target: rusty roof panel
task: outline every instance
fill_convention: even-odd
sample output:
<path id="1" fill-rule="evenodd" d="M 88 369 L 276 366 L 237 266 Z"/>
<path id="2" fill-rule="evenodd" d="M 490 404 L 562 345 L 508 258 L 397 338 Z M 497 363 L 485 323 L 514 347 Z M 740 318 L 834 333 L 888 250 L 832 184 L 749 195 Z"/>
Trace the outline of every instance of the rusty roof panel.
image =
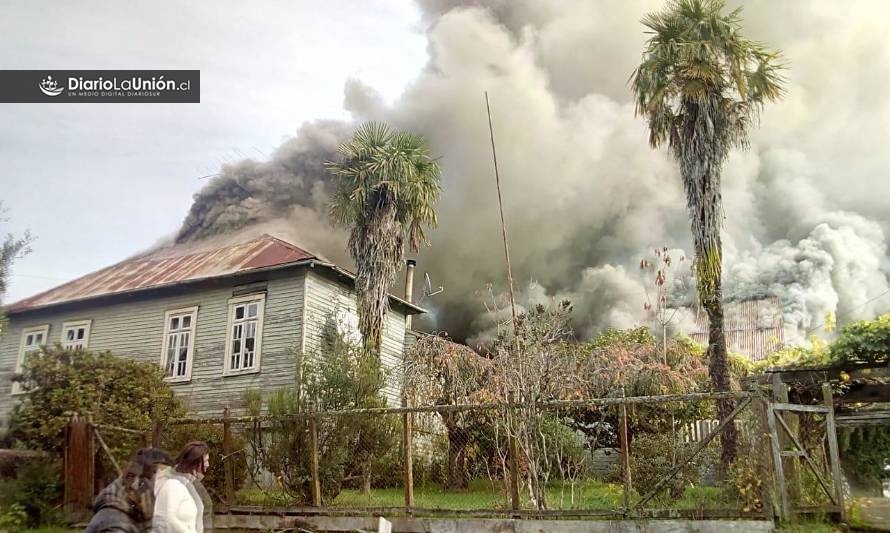
<path id="1" fill-rule="evenodd" d="M 321 258 L 292 244 L 265 234 L 253 240 L 237 244 L 196 251 L 194 246 L 176 246 L 164 248 L 131 258 L 12 304 L 6 308 L 7 312 L 13 313 L 46 306 L 110 295 L 166 286 L 209 278 L 227 276 L 252 270 L 285 265 L 313 259 Z"/>

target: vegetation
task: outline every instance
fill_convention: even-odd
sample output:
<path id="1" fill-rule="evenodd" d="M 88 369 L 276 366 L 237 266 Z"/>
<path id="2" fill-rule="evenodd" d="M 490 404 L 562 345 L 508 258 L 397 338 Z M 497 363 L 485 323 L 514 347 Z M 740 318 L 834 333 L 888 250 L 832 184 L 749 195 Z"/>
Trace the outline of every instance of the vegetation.
<path id="1" fill-rule="evenodd" d="M 59 460 L 44 460 L 30 460 L 20 465 L 14 478 L 0 480 L 0 531 L 19 531 L 26 526 L 35 527 L 41 525 L 62 524 L 62 518 L 59 506 L 62 496 L 61 465 Z"/>
<path id="2" fill-rule="evenodd" d="M 266 399 L 266 410 L 272 418 L 266 423 L 257 423 L 245 430 L 252 456 L 256 458 L 252 473 L 255 478 L 264 470 L 274 474 L 278 484 L 291 501 L 311 502 L 310 451 L 311 447 L 309 426 L 313 411 L 385 407 L 385 401 L 382 395 L 385 378 L 377 359 L 330 328 L 319 351 L 300 358 L 300 382 L 298 388 L 288 387 L 272 391 Z M 389 458 L 386 452 L 396 446 L 395 420 L 357 415 L 317 416 L 318 454 L 321 495 L 324 502 L 332 501 L 351 480 L 363 480 L 363 490 L 370 491 L 375 460 Z M 255 416 L 262 412 L 262 396 L 257 390 L 246 393 L 246 400 L 250 413 Z"/>
<path id="3" fill-rule="evenodd" d="M 846 363 L 885 363 L 890 362 L 890 312 L 871 320 L 866 320 L 855 322 L 845 326 L 836 340 L 832 343 L 830 351 L 831 357 L 834 361 L 842 361 Z"/>
<path id="4" fill-rule="evenodd" d="M 414 251 L 427 242 L 425 228 L 438 224 L 434 207 L 440 192 L 440 169 L 435 160 L 431 158 L 422 136 L 411 133 L 394 131 L 384 124 L 371 122 L 359 127 L 351 141 L 339 147 L 340 160 L 329 164 L 329 170 L 340 180 L 329 210 L 334 220 L 350 229 L 348 248 L 356 264 L 356 289 L 358 296 L 359 327 L 366 350 L 379 354 L 384 318 L 388 308 L 388 294 L 396 273 L 402 267 L 406 247 Z"/>
<path id="5" fill-rule="evenodd" d="M 14 408 L 10 420 L 11 435 L 22 447 L 60 453 L 63 442 L 63 430 L 73 413 L 93 417 L 94 423 L 149 430 L 153 420 L 162 422 L 182 415 L 183 409 L 164 379 L 164 374 L 157 364 L 115 357 L 111 352 L 97 353 L 81 349 L 68 350 L 57 346 L 46 346 L 26 358 L 22 375 L 16 377 L 27 393 Z M 138 436 L 116 435 L 114 439 L 105 439 L 113 455 L 121 459 L 128 458 L 140 444 Z"/>
<path id="6" fill-rule="evenodd" d="M 747 146 L 749 130 L 765 102 L 777 100 L 784 94 L 778 54 L 741 35 L 741 8 L 724 14 L 725 0 L 671 0 L 665 10 L 647 15 L 642 22 L 652 34 L 645 49 L 642 62 L 630 78 L 636 101 L 636 113 L 648 119 L 650 144 L 654 149 L 666 144 L 679 165 L 692 229 L 695 258 L 695 271 L 700 301 L 709 318 L 709 372 L 714 388 L 721 391 L 730 390 L 730 378 L 723 321 L 721 224 L 724 215 L 721 193 L 721 170 L 732 148 Z M 724 465 L 731 463 L 736 453 L 735 428 L 730 424 L 722 437 Z M 718 403 L 718 417 L 723 418 L 734 408 L 730 400 Z"/>
<path id="7" fill-rule="evenodd" d="M 243 487 L 248 478 L 246 450 L 247 444 L 243 437 L 237 432 L 231 431 L 231 451 L 228 457 L 223 456 L 223 427 L 218 424 L 194 424 L 192 425 L 176 425 L 168 427 L 163 433 L 160 447 L 168 451 L 174 458 L 187 443 L 194 441 L 203 441 L 209 445 L 210 455 L 210 467 L 202 482 L 212 497 L 217 501 L 225 501 L 225 462 L 232 462 L 234 487 L 236 491 Z"/>

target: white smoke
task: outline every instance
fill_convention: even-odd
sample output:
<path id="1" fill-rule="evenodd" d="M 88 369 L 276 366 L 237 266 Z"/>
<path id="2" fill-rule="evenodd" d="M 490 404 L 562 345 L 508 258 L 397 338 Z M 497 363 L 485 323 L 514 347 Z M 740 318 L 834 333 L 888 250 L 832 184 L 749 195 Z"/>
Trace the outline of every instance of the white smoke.
<path id="1" fill-rule="evenodd" d="M 381 120 L 424 134 L 443 169 L 443 194 L 438 207 L 441 227 L 431 233 L 432 246 L 421 251 L 418 266 L 447 291 L 421 304 L 435 310 L 425 325 L 464 337 L 490 330 L 499 316 L 487 316 L 477 291 L 492 282 L 497 290 L 505 289 L 505 274 L 483 92 L 490 93 L 516 286 L 523 306 L 551 299 L 570 298 L 579 332 L 588 336 L 607 326 L 630 326 L 644 321 L 643 304 L 648 287 L 636 265 L 652 247 L 690 248 L 688 221 L 676 166 L 666 153 L 649 150 L 644 121 L 635 118 L 626 81 L 639 59 L 646 36 L 638 20 L 660 4 L 640 1 L 542 0 L 443 1 L 423 0 L 430 62 L 396 102 L 388 104 L 358 79 L 347 80 L 344 103 L 356 121 Z M 833 2 L 779 3 L 758 0 L 744 4 L 745 33 L 784 51 L 788 64 L 788 98 L 764 109 L 762 126 L 753 132 L 751 151 L 732 155 L 724 172 L 726 296 L 737 298 L 769 294 L 780 296 L 792 337 L 801 338 L 831 311 L 843 321 L 887 310 L 890 298 L 871 299 L 887 289 L 886 206 L 890 152 L 884 148 L 890 104 L 881 91 L 890 83 L 890 51 L 882 44 L 890 24 L 883 2 L 863 3 L 842 13 Z M 307 125 L 267 162 L 229 166 L 198 197 L 179 237 L 182 241 L 259 225 L 278 224 L 294 241 L 343 262 L 343 232 L 329 228 L 323 205 L 331 183 L 322 166 L 355 125 L 326 122 Z M 691 281 L 679 279 L 677 298 L 689 300 Z"/>

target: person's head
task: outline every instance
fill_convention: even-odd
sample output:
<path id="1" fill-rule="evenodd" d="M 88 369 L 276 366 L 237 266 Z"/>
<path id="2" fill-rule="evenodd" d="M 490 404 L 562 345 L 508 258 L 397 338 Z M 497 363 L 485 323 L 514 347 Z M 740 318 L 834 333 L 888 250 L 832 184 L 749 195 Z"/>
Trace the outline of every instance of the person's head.
<path id="1" fill-rule="evenodd" d="M 138 489 L 143 483 L 143 481 L 151 483 L 158 469 L 159 465 L 174 465 L 173 461 L 169 454 L 157 448 L 142 448 L 135 453 L 131 458 L 124 476 L 126 485 L 134 489 Z"/>
<path id="2" fill-rule="evenodd" d="M 175 468 L 177 472 L 196 475 L 204 475 L 209 467 L 209 447 L 205 442 L 195 441 L 186 445 L 176 460 L 176 464 Z"/>

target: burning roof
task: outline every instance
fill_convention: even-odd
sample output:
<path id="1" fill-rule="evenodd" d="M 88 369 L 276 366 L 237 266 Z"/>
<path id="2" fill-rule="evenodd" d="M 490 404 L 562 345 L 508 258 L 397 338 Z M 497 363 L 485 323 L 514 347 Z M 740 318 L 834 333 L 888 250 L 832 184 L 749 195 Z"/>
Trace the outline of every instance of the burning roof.
<path id="1" fill-rule="evenodd" d="M 4 310 L 8 313 L 16 313 L 54 305 L 171 286 L 203 280 L 309 263 L 331 268 L 339 275 L 354 279 L 352 274 L 328 262 L 322 257 L 285 241 L 264 234 L 259 237 L 245 242 L 214 247 L 197 248 L 193 245 L 178 245 L 152 251 L 123 261 L 12 304 Z M 393 298 L 416 312 L 423 311 L 401 300 Z"/>

